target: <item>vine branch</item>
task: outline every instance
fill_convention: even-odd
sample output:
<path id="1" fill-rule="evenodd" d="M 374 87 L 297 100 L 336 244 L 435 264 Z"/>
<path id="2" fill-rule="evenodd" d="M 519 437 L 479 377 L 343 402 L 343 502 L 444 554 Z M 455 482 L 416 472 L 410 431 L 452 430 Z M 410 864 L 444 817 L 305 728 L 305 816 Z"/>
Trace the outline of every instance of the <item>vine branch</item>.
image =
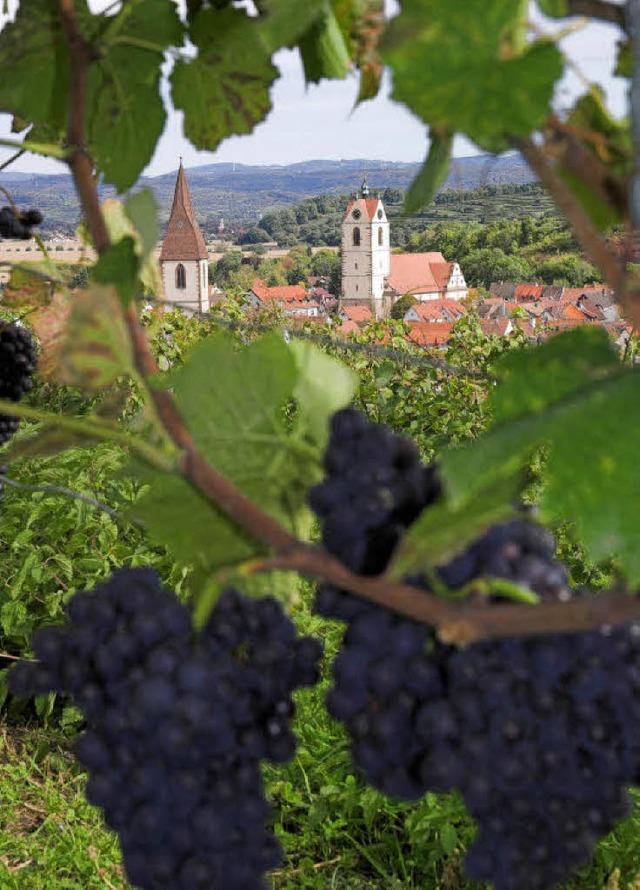
<path id="1" fill-rule="evenodd" d="M 591 262 L 600 269 L 606 282 L 616 293 L 617 298 L 621 301 L 629 318 L 640 327 L 640 293 L 627 288 L 625 268 L 610 250 L 605 239 L 569 189 L 555 171 L 544 149 L 529 139 L 513 138 L 512 143 L 522 153 L 529 165 L 546 187 L 567 219 Z"/>
<path id="2" fill-rule="evenodd" d="M 624 7 L 616 4 L 611 3 L 606 0 L 567 0 L 568 15 L 572 16 L 577 15 L 601 20 L 624 27 Z"/>
<path id="3" fill-rule="evenodd" d="M 368 577 L 355 575 L 320 547 L 309 545 L 297 539 L 257 506 L 203 458 L 191 436 L 170 393 L 154 387 L 152 377 L 159 371 L 133 303 L 124 312 L 131 338 L 135 365 L 146 386 L 159 418 L 172 441 L 181 451 L 178 463 L 179 472 L 194 488 L 275 555 L 256 563 L 255 570 L 290 569 L 312 580 L 322 580 L 421 622 L 434 626 L 443 640 L 463 644 L 474 640 L 494 637 L 592 629 L 605 624 L 640 619 L 640 600 L 617 593 L 563 603 L 535 605 L 480 606 L 468 603 L 454 603 L 385 576 Z M 72 60 L 72 73 L 68 131 L 68 141 L 71 146 L 84 146 L 87 70 L 96 53 L 83 40 L 79 32 L 72 0 L 57 0 Z M 89 229 L 99 255 L 109 247 L 109 238 L 98 200 L 90 157 L 84 149 L 75 147 L 68 161 Z M 525 140 L 522 149 L 544 182 L 550 179 L 555 186 L 557 178 L 536 146 Z M 611 265 L 612 259 L 607 250 L 606 277 L 614 287 L 619 287 L 623 277 L 620 267 Z M 580 223 L 594 253 L 600 256 L 602 246 L 584 224 L 584 214 L 580 210 Z"/>

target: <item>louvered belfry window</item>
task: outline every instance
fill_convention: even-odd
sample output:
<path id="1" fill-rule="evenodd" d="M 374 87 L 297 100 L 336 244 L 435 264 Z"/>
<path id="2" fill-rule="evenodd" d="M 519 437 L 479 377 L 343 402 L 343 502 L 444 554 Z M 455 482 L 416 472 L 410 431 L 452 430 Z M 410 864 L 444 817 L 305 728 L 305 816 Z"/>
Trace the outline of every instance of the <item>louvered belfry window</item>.
<path id="1" fill-rule="evenodd" d="M 353 245 L 356 246 L 360 246 L 361 241 L 360 238 L 360 231 L 359 227 L 355 227 L 353 230 Z"/>
<path id="2" fill-rule="evenodd" d="M 175 273 L 175 282 L 176 288 L 181 289 L 186 289 L 186 273 L 183 264 L 179 263 L 176 268 Z"/>

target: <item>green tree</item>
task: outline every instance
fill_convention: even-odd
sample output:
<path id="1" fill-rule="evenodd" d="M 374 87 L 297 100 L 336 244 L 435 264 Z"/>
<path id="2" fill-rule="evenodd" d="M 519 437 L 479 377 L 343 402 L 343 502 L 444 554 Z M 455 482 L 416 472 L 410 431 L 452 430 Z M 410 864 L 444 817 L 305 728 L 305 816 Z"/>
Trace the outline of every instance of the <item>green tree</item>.
<path id="1" fill-rule="evenodd" d="M 401 321 L 409 308 L 419 302 L 413 294 L 405 294 L 398 299 L 393 305 L 391 312 L 391 318 L 397 320 Z"/>

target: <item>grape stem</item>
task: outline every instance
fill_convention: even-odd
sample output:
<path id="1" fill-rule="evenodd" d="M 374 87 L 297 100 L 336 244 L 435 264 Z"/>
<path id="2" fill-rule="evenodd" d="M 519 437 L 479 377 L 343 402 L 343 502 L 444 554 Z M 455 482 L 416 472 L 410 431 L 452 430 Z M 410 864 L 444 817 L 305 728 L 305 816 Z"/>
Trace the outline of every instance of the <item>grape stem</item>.
<path id="1" fill-rule="evenodd" d="M 199 492 L 274 554 L 254 563 L 254 571 L 292 570 L 312 580 L 323 580 L 420 622 L 433 626 L 443 640 L 461 645 L 485 638 L 587 630 L 614 623 L 640 620 L 640 600 L 618 592 L 561 603 L 547 603 L 539 605 L 481 605 L 452 602 L 384 576 L 368 577 L 353 574 L 322 548 L 300 541 L 249 499 L 203 458 L 184 423 L 171 394 L 155 387 L 153 380 L 158 368 L 133 304 L 123 311 L 131 338 L 135 365 L 145 384 L 163 427 L 181 452 L 178 462 L 179 473 Z M 84 42 L 78 28 L 73 0 L 57 0 L 71 58 L 72 70 L 67 139 L 69 145 L 74 146 L 68 161 L 87 225 L 98 254 L 105 253 L 110 241 L 98 199 L 90 156 L 85 150 L 76 147 L 85 145 L 85 105 L 88 66 L 99 56 L 96 50 Z M 546 169 L 546 159 L 532 143 L 526 143 L 527 151 L 537 162 L 542 158 Z M 619 269 L 608 278 L 611 285 L 619 282 Z"/>

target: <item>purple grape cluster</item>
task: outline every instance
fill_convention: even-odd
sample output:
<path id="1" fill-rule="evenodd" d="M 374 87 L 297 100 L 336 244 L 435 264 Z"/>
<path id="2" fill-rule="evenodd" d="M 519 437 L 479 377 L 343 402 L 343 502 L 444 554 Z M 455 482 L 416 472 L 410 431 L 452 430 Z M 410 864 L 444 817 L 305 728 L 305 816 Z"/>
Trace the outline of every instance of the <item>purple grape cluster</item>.
<path id="1" fill-rule="evenodd" d="M 32 377 L 36 364 L 36 347 L 33 337 L 26 328 L 16 323 L 0 322 L 0 399 L 18 402 L 34 386 Z M 19 426 L 19 419 L 5 414 L 0 414 L 0 444 L 9 440 Z"/>
<path id="2" fill-rule="evenodd" d="M 316 608 L 323 615 L 347 622 L 342 645 L 333 665 L 334 682 L 327 701 L 329 712 L 344 724 L 351 740 L 353 761 L 371 785 L 388 794 L 409 800 L 458 788 L 480 829 L 465 866 L 471 878 L 492 882 L 496 890 L 545 890 L 564 880 L 591 856 L 595 842 L 628 812 L 625 786 L 638 782 L 640 770 L 640 628 L 626 627 L 613 631 L 511 639 L 472 645 L 461 651 L 441 643 L 430 628 L 345 592 L 324 586 L 317 595 Z M 373 575 L 384 570 L 405 528 L 440 494 L 435 469 L 420 467 L 416 451 L 404 440 L 349 409 L 334 416 L 325 463 L 326 479 L 310 493 L 310 504 L 321 520 L 323 545 L 353 571 Z M 448 564 L 438 567 L 438 577 L 452 589 L 479 577 L 503 578 L 528 588 L 548 600 L 568 598 L 566 569 L 553 559 L 554 538 L 535 522 L 519 519 L 493 527 Z M 420 597 L 421 578 L 411 578 Z"/>
<path id="3" fill-rule="evenodd" d="M 25 211 L 19 211 L 10 206 L 4 206 L 0 208 L 0 238 L 27 240 L 33 237 L 32 228 L 43 222 L 43 214 L 38 210 L 33 208 Z"/>
<path id="4" fill-rule="evenodd" d="M 293 755 L 296 743 L 289 724 L 294 711 L 292 690 L 315 683 L 321 644 L 312 638 L 296 638 L 295 628 L 274 598 L 251 600 L 231 588 L 222 594 L 203 630 L 193 633 L 189 611 L 172 594 L 162 589 L 154 571 L 122 569 L 92 591 L 75 594 L 68 602 L 68 625 L 39 629 L 32 640 L 38 662 L 20 662 L 9 676 L 12 692 L 21 697 L 53 691 L 70 694 L 87 719 L 88 727 L 77 743 L 76 756 L 88 770 L 87 799 L 103 809 L 107 825 L 118 833 L 127 875 L 134 885 L 147 890 L 256 890 L 266 886 L 262 875 L 280 862 L 280 848 L 266 823 L 269 812 L 260 772 L 260 760 L 285 761 Z"/>

